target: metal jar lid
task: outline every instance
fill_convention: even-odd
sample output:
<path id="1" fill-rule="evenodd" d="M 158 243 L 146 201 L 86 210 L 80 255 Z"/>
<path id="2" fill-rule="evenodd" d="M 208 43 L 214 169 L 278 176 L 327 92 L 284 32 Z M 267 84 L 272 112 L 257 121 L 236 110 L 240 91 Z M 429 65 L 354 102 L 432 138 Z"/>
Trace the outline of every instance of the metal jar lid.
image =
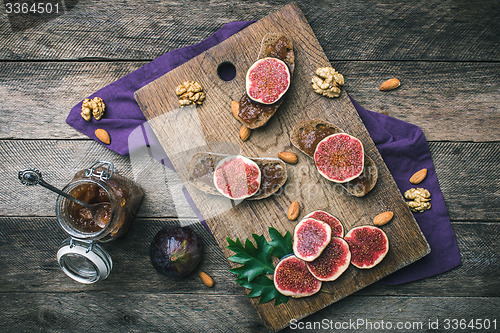
<path id="1" fill-rule="evenodd" d="M 71 238 L 64 240 L 57 254 L 57 259 L 60 266 L 67 275 L 76 281 L 87 284 L 95 283 L 95 282 L 106 279 L 109 275 L 113 266 L 112 260 L 109 254 L 97 243 Z"/>

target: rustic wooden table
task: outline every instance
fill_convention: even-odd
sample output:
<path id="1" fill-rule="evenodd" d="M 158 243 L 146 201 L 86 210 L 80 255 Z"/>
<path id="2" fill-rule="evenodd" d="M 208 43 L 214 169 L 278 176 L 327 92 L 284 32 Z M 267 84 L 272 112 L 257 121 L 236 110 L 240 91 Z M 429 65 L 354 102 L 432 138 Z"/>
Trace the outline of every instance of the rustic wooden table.
<path id="1" fill-rule="evenodd" d="M 60 2 L 61 15 L 36 19 L 7 14 L 7 6 L 0 6 L 0 305 L 0 330 L 7 332 L 37 331 L 60 332 L 100 331 L 105 332 L 185 332 L 189 331 L 262 332 L 265 328 L 228 269 L 229 265 L 211 235 L 200 225 L 179 191 L 180 186 L 172 172 L 151 161 L 148 175 L 135 173 L 131 159 L 114 153 L 68 126 L 64 121 L 70 108 L 91 93 L 171 50 L 202 41 L 225 23 L 236 20 L 257 20 L 284 6 L 288 2 L 212 1 L 89 1 L 68 0 Z M 321 322 L 331 329 L 331 323 L 356 323 L 360 326 L 344 325 L 339 331 L 384 330 L 401 322 L 408 331 L 431 330 L 430 322 L 439 321 L 439 332 L 456 324 L 459 331 L 476 331 L 480 322 L 500 327 L 500 245 L 500 129 L 499 95 L 500 69 L 500 27 L 498 1 L 482 1 L 480 5 L 466 1 L 341 1 L 298 2 L 334 67 L 346 76 L 345 89 L 364 107 L 419 125 L 427 137 L 438 177 L 461 252 L 463 264 L 448 273 L 399 286 L 387 286 L 377 283 L 305 319 L 301 331 L 319 331 L 306 326 Z M 17 170 L 35 166 L 43 171 L 46 180 L 62 188 L 75 172 L 100 159 L 112 160 L 121 173 L 136 178 L 147 193 L 133 227 L 125 237 L 105 246 L 114 259 L 115 267 L 107 280 L 93 285 L 79 284 L 68 278 L 59 268 L 54 255 L 66 234 L 58 227 L 54 210 L 55 196 L 41 187 L 25 188 L 17 181 Z M 150 264 L 148 250 L 151 239 L 162 226 L 189 223 L 203 238 L 206 253 L 200 268 L 215 277 L 216 287 L 209 289 L 194 275 L 180 282 L 167 279 L 156 273 Z M 387 94 L 377 90 L 381 82 L 393 76 L 401 78 L 402 87 Z"/>

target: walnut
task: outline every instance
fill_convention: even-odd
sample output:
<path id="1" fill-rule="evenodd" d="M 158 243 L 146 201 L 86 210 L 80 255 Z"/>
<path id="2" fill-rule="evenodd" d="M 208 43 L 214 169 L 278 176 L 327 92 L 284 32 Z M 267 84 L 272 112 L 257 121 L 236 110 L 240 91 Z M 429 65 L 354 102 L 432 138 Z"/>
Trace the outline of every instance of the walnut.
<path id="1" fill-rule="evenodd" d="M 404 193 L 404 196 L 406 199 L 413 200 L 413 201 L 406 202 L 412 212 L 417 212 L 424 212 L 423 211 L 431 208 L 430 198 L 431 196 L 430 192 L 426 189 L 422 188 L 411 188 Z"/>
<path id="2" fill-rule="evenodd" d="M 81 115 L 85 121 L 90 121 L 92 116 L 91 111 L 91 109 L 87 107 L 83 107 L 85 106 L 83 104 L 82 107 Z M 85 104 L 88 99 L 85 99 L 83 103 Z"/>
<path id="3" fill-rule="evenodd" d="M 312 76 L 312 87 L 315 92 L 322 95 L 330 98 L 339 97 L 341 92 L 340 86 L 344 84 L 344 79 L 343 75 L 337 72 L 333 68 L 329 67 L 322 67 L 317 69 L 315 73 L 317 76 Z"/>
<path id="4" fill-rule="evenodd" d="M 187 81 L 177 87 L 175 91 L 176 95 L 179 96 L 179 106 L 185 106 L 193 104 L 201 105 L 205 97 L 205 93 L 202 91 L 203 87 L 198 82 L 194 81 Z"/>
<path id="5" fill-rule="evenodd" d="M 94 97 L 92 100 L 88 99 L 84 99 L 82 106 L 81 116 L 87 121 L 88 121 L 92 120 L 91 119 L 92 114 L 96 120 L 100 120 L 102 117 L 104 113 L 105 109 L 105 105 L 102 99 L 98 97 Z"/>

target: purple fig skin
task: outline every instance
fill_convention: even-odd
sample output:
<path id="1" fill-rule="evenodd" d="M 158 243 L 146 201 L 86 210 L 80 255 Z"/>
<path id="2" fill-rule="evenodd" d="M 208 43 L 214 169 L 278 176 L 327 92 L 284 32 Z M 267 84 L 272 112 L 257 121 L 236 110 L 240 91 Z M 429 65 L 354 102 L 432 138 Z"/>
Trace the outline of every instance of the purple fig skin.
<path id="1" fill-rule="evenodd" d="M 195 270 L 201 261 L 202 253 L 202 242 L 199 236 L 191 229 L 187 227 L 163 227 L 155 236 L 150 246 L 150 256 L 153 267 L 160 273 L 169 277 L 185 277 Z"/>

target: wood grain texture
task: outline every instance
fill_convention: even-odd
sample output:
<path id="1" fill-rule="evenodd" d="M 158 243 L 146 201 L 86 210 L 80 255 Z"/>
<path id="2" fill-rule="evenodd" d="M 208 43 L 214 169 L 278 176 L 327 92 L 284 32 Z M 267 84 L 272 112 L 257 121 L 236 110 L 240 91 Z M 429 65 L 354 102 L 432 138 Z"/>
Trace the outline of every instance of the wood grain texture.
<path id="1" fill-rule="evenodd" d="M 258 20 L 287 4 L 288 0 L 253 2 L 241 0 L 228 2 L 220 1 L 180 1 L 152 2 L 143 0 L 131 2 L 107 1 L 90 2 L 72 0 L 73 5 L 62 15 L 35 28 L 13 32 L 5 14 L 0 16 L 0 28 L 4 41 L 0 53 L 0 59 L 18 60 L 41 59 L 152 59 L 172 49 L 196 43 L 213 33 L 225 23 L 238 20 Z M 328 59 L 357 60 L 431 60 L 496 61 L 500 60 L 498 34 L 500 24 L 495 15 L 498 4 L 495 0 L 482 1 L 480 6 L 464 1 L 438 1 L 426 0 L 415 3 L 388 0 L 383 2 L 363 1 L 312 1 L 300 0 L 298 3 L 326 51 Z M 6 11 L 2 5 L 0 12 Z"/>
<path id="2" fill-rule="evenodd" d="M 187 184 L 189 177 L 187 166 L 193 154 L 199 152 L 235 153 L 250 157 L 271 157 L 289 146 L 291 129 L 299 121 L 309 118 L 326 119 L 362 141 L 365 153 L 373 159 L 378 170 L 378 182 L 374 189 L 362 199 L 349 196 L 327 181 L 311 168 L 311 161 L 304 158 L 293 168 L 289 168 L 287 185 L 279 195 L 260 201 L 235 203 L 225 198 L 207 195 L 190 185 L 185 186 L 213 232 L 226 257 L 233 255 L 226 247 L 226 237 L 246 239 L 253 233 L 266 235 L 270 225 L 281 231 L 293 230 L 283 208 L 299 198 L 305 212 L 322 209 L 327 211 L 341 219 L 347 231 L 355 226 L 365 225 L 374 216 L 390 207 L 397 217 L 398 222 L 383 227 L 390 240 L 390 249 L 384 261 L 373 269 L 364 271 L 349 269 L 334 283 L 324 284 L 323 288 L 332 293 L 319 293 L 311 297 L 292 299 L 287 303 L 276 307 L 271 304 L 258 304 L 257 300 L 251 300 L 267 328 L 275 330 L 285 327 L 291 319 L 300 319 L 340 299 L 421 258 L 430 251 L 427 243 L 395 184 L 351 102 L 345 93 L 335 100 L 325 99 L 311 91 L 309 86 L 310 78 L 316 68 L 327 65 L 328 61 L 305 18 L 297 6 L 289 5 L 250 26 L 135 92 L 136 100 L 170 159 L 181 179 Z M 234 134 L 235 120 L 230 111 L 230 103 L 244 92 L 244 72 L 256 60 L 263 36 L 270 32 L 283 33 L 293 40 L 296 67 L 290 88 L 278 114 L 244 143 Z M 179 83 L 185 80 L 197 80 L 203 87 L 207 97 L 201 106 L 179 109 L 178 99 L 174 92 Z M 230 61 L 236 66 L 237 75 L 233 81 L 227 82 L 218 78 L 216 73 L 217 65 L 225 61 Z M 221 148 L 221 142 L 227 147 Z"/>
<path id="3" fill-rule="evenodd" d="M 100 159 L 107 159 L 115 163 L 118 171 L 127 176 L 135 178 L 147 192 L 137 216 L 142 217 L 172 217 L 191 218 L 196 217 L 181 194 L 182 182 L 178 176 L 165 167 L 145 156 L 132 163 L 128 157 L 123 157 L 92 141 L 38 140 L 14 140 L 0 142 L 0 216 L 55 216 L 55 195 L 40 187 L 28 188 L 21 186 L 16 176 L 19 170 L 29 167 L 38 167 L 43 173 L 45 178 L 56 186 L 63 187 L 76 171 Z M 500 211 L 500 197 L 498 182 L 500 178 L 500 171 L 497 167 L 500 143 L 434 142 L 430 142 L 429 146 L 440 185 L 450 217 L 453 221 L 499 221 Z M 141 170 L 147 169 L 156 177 L 152 178 L 140 172 L 135 176 L 133 170 L 136 166 Z M 468 163 L 472 159 L 478 163 Z M 32 200 L 40 197 L 44 200 Z"/>
<path id="4" fill-rule="evenodd" d="M 16 140 L 0 140 L 0 216 L 22 216 L 18 218 L 0 218 L 0 332 L 75 332 L 90 331 L 113 332 L 264 332 L 265 328 L 227 268 L 227 261 L 211 236 L 199 227 L 207 251 L 201 267 L 215 277 L 216 287 L 208 289 L 194 276 L 176 283 L 161 277 L 151 270 L 146 249 L 155 231 L 164 225 L 178 223 L 174 220 L 155 218 L 179 214 L 171 206 L 180 196 L 149 181 L 145 184 L 147 194 L 140 213 L 143 218 L 136 220 L 131 233 L 117 243 L 105 245 L 117 263 L 111 275 L 102 285 L 83 286 L 67 278 L 56 265 L 55 250 L 64 237 L 54 218 L 54 197 L 44 189 L 22 189 L 15 176 L 19 168 L 35 164 L 42 166 L 48 179 L 63 185 L 81 165 L 103 156 L 117 162 L 120 170 L 133 175 L 131 162 L 109 151 L 68 126 L 64 121 L 71 107 L 88 95 L 168 51 L 201 41 L 229 21 L 259 19 L 289 2 L 285 0 L 263 2 L 237 1 L 91 1 L 65 0 L 66 14 L 34 27 L 12 32 L 4 7 L 0 4 L 0 139 L 12 138 Z M 391 115 L 420 126 L 430 141 L 430 148 L 447 207 L 455 230 L 463 264 L 450 272 L 404 285 L 389 287 L 378 282 L 308 318 L 315 321 L 327 320 L 346 321 L 364 318 L 373 321 L 424 321 L 448 318 L 498 318 L 500 300 L 498 276 L 499 258 L 498 225 L 500 210 L 498 158 L 500 135 L 498 123 L 499 39 L 498 1 L 489 0 L 478 3 L 461 0 L 431 1 L 312 1 L 299 0 L 299 4 L 332 65 L 346 76 L 346 91 L 366 108 Z M 381 81 L 393 76 L 399 77 L 403 83 L 399 89 L 388 93 L 378 92 Z M 151 169 L 165 181 L 169 171 Z M 287 330 L 283 332 L 315 332 L 319 330 Z M 361 327 L 357 332 L 374 331 Z"/>
<path id="5" fill-rule="evenodd" d="M 399 62 L 332 61 L 331 65 L 342 73 L 346 78 L 345 90 L 366 109 L 378 112 L 384 112 L 392 116 L 419 126 L 424 132 L 428 140 L 463 141 L 500 141 L 500 123 L 498 106 L 500 102 L 498 87 L 500 66 L 496 63 Z M 46 62 L 9 63 L 0 63 L 0 94 L 10 98 L 0 100 L 0 138 L 33 139 L 79 139 L 87 137 L 66 124 L 65 120 L 71 108 L 88 95 L 140 67 L 147 62 L 72 62 L 68 63 Z M 403 85 L 395 91 L 382 92 L 377 89 L 383 81 L 392 76 L 400 77 Z M 460 122 L 461 126 L 449 125 Z"/>
<path id="6" fill-rule="evenodd" d="M 229 265 L 212 235 L 196 220 L 158 219 L 136 219 L 129 232 L 121 239 L 113 243 L 103 245 L 113 258 L 115 265 L 109 278 L 99 283 L 88 286 L 73 282 L 59 269 L 55 255 L 61 243 L 67 236 L 58 225 L 56 218 L 42 218 L 25 217 L 21 218 L 0 218 L 0 229 L 2 233 L 0 240 L 0 262 L 3 266 L 3 273 L 0 277 L 0 293 L 39 293 L 108 292 L 112 293 L 128 290 L 151 293 L 162 292 L 190 295 L 196 294 L 219 295 L 243 295 L 243 290 L 235 282 L 235 276 L 228 271 Z M 355 295 L 374 296 L 403 296 L 430 297 L 442 294 L 455 297 L 500 297 L 500 283 L 495 272 L 500 264 L 500 223 L 470 222 L 453 223 L 463 264 L 450 272 L 437 276 L 398 286 L 387 286 L 379 282 L 360 291 Z M 176 226 L 188 225 L 202 237 L 204 248 L 204 254 L 200 269 L 210 274 L 215 280 L 215 288 L 207 288 L 201 282 L 196 273 L 182 280 L 172 280 L 157 274 L 150 263 L 149 254 L 149 245 L 156 232 L 165 226 Z"/>
<path id="7" fill-rule="evenodd" d="M 182 192 L 182 183 L 174 171 L 164 166 L 146 154 L 136 154 L 125 157 L 118 154 L 93 141 L 64 141 L 56 140 L 34 141 L 14 141 L 0 141 L 0 174 L 2 178 L 0 185 L 2 189 L 0 197 L 2 203 L 0 214 L 4 216 L 28 215 L 41 216 L 55 216 L 55 204 L 56 194 L 50 192 L 41 186 L 29 187 L 22 185 L 17 178 L 18 171 L 30 168 L 36 168 L 41 171 L 45 180 L 58 188 L 63 188 L 73 177 L 77 171 L 90 167 L 94 162 L 103 160 L 114 162 L 117 172 L 136 181 L 146 192 L 137 215 L 155 217 L 174 216 L 182 218 L 196 216 L 187 203 Z"/>
<path id="8" fill-rule="evenodd" d="M 492 220 L 500 221 L 500 172 L 499 168 L 492 165 L 498 165 L 500 158 L 500 147 L 494 147 L 493 149 L 486 151 L 487 143 L 465 143 L 458 145 L 448 145 L 444 142 L 436 142 L 430 144 L 433 160 L 436 161 L 435 166 L 438 180 L 442 190 L 446 195 L 445 200 L 447 207 L 450 212 L 450 217 L 455 220 L 462 220 L 464 215 L 455 213 L 455 207 L 461 206 L 461 210 L 467 211 L 479 209 L 483 211 L 482 215 Z M 477 172 L 471 172 L 464 166 L 473 164 L 477 168 Z M 479 203 L 482 202 L 490 202 L 485 206 Z"/>
<path id="9" fill-rule="evenodd" d="M 499 141 L 500 111 L 498 107 L 500 103 L 499 85 L 500 79 L 500 63 L 482 64 L 470 63 L 414 62 L 383 62 L 371 63 L 369 67 L 360 62 L 335 62 L 331 65 L 342 73 L 347 73 L 345 89 L 361 105 L 369 110 L 386 114 L 416 125 L 422 129 L 428 140 L 479 141 Z M 382 82 L 395 76 L 401 80 L 401 86 L 394 91 L 379 91 L 378 88 Z"/>
<path id="10" fill-rule="evenodd" d="M 104 328 L 108 332 L 226 332 L 257 333 L 268 332 L 252 313 L 253 309 L 245 302 L 245 296 L 223 295 L 192 295 L 188 298 L 185 294 L 131 292 L 126 290 L 115 293 L 20 293 L 10 295 L 0 294 L 0 300 L 6 307 L 0 316 L 4 325 L 13 331 L 36 331 L 67 332 L 100 331 Z M 442 327 L 444 318 L 456 318 L 457 313 L 464 314 L 467 321 L 477 318 L 497 319 L 499 308 L 499 298 L 472 297 L 468 298 L 444 297 L 400 297 L 382 296 L 377 299 L 377 307 L 378 311 L 374 312 L 373 297 L 361 296 L 353 296 L 339 302 L 334 306 L 327 308 L 304 320 L 301 325 L 317 325 L 323 320 L 329 323 L 364 320 L 363 324 L 357 327 L 356 332 L 374 332 L 367 322 L 391 322 L 394 328 L 398 322 L 409 322 L 413 332 L 420 331 L 427 327 L 429 321 L 439 319 Z M 312 329 L 300 329 L 299 332 L 332 332 L 320 326 Z M 297 325 L 295 330 L 289 328 L 281 332 L 297 332 Z M 144 305 L 147 298 L 147 308 L 137 308 L 137 305 Z M 385 333 L 389 330 L 379 330 Z"/>

